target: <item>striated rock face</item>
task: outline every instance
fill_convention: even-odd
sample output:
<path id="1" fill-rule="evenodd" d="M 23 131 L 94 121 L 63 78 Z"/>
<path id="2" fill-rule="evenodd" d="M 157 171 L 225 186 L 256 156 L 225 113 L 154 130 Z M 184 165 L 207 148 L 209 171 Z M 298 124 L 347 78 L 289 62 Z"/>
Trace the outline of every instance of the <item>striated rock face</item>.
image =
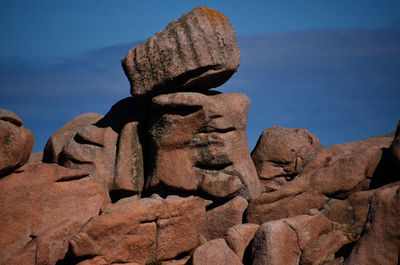
<path id="1" fill-rule="evenodd" d="M 301 171 L 304 166 L 317 153 L 323 149 L 322 144 L 316 136 L 305 129 L 288 128 L 276 126 L 264 130 L 251 154 L 259 177 L 263 183 L 264 191 L 268 192 L 277 190 L 288 182 L 294 179 Z"/>
<path id="2" fill-rule="evenodd" d="M 140 95 L 168 93 L 179 91 L 189 91 L 204 90 L 222 85 L 235 72 L 240 62 L 240 54 L 237 43 L 235 32 L 228 18 L 217 11 L 203 7 L 197 7 L 177 20 L 170 23 L 165 30 L 159 32 L 154 36 L 129 51 L 126 57 L 122 61 L 122 65 L 131 85 L 131 92 L 132 96 Z"/>
<path id="3" fill-rule="evenodd" d="M 65 256 L 68 248 L 68 242 L 71 237 L 78 232 L 81 226 L 91 218 L 98 215 L 100 208 L 109 201 L 108 192 L 94 177 L 83 171 L 69 169 L 53 164 L 38 163 L 33 165 L 28 165 L 16 173 L 12 174 L 0 179 L 0 227 L 0 264 L 54 264 Z"/>
<path id="4" fill-rule="evenodd" d="M 217 199 L 227 198 L 239 195 L 249 200 L 258 196 L 260 192 L 260 187 L 257 175 L 249 153 L 246 136 L 246 129 L 247 109 L 250 102 L 246 95 L 240 94 L 226 94 L 206 95 L 198 93 L 175 93 L 153 97 L 153 106 L 154 112 L 150 129 L 150 133 L 152 137 L 153 159 L 147 185 L 148 188 L 165 187 L 166 189 L 205 194 Z"/>
<path id="5" fill-rule="evenodd" d="M 176 196 L 171 196 L 164 200 L 160 198 L 148 198 L 125 203 L 119 206 L 118 204 L 108 211 L 98 217 L 93 219 L 81 229 L 80 233 L 73 237 L 70 241 L 73 257 L 100 256 L 110 263 L 118 262 L 123 263 L 131 262 L 144 265 L 149 262 L 174 258 L 179 254 L 192 250 L 199 245 L 199 238 L 204 229 L 206 218 L 205 205 L 203 199 L 196 197 L 181 198 Z"/>
<path id="6" fill-rule="evenodd" d="M 22 126 L 22 121 L 17 114 L 10 111 L 4 109 L 0 109 L 0 177 L 4 176 L 10 173 L 15 169 L 20 167 L 25 164 L 28 160 L 34 144 L 34 137 L 31 131 L 27 129 Z"/>

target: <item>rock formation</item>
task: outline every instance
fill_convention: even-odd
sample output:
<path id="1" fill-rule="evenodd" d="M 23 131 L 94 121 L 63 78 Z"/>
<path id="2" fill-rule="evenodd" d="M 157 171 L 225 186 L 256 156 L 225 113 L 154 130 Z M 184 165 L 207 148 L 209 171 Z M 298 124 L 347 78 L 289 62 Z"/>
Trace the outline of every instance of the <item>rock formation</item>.
<path id="1" fill-rule="evenodd" d="M 91 112 L 74 118 L 50 136 L 43 152 L 32 154 L 33 136 L 15 113 L 0 109 L 0 265 L 109 265 L 113 264 L 148 265 L 231 265 L 298 264 L 309 265 L 398 264 L 400 245 L 400 196 L 400 120 L 395 134 L 369 138 L 361 141 L 335 145 L 324 149 L 316 136 L 305 129 L 274 127 L 265 129 L 251 155 L 246 140 L 247 111 L 251 100 L 246 95 L 208 90 L 224 83 L 237 69 L 240 59 L 235 33 L 227 17 L 206 7 L 198 7 L 169 24 L 166 29 L 130 50 L 121 63 L 131 85 L 131 97 L 118 101 L 105 116 Z"/>

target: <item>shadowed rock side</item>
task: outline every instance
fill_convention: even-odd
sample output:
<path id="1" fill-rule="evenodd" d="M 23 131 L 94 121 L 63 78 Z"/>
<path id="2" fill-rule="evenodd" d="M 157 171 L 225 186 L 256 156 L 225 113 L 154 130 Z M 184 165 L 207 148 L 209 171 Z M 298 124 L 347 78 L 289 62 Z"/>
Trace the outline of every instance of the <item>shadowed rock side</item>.
<path id="1" fill-rule="evenodd" d="M 142 145 L 145 141 L 142 131 L 141 122 L 146 119 L 148 104 L 147 100 L 138 100 L 131 98 L 127 98 L 117 102 L 104 117 L 100 114 L 92 113 L 83 114 L 74 118 L 51 136 L 45 147 L 43 160 L 48 163 L 57 163 L 65 167 L 75 169 L 84 169 L 88 171 L 107 187 L 117 199 L 121 197 L 142 192 L 144 181 L 144 166 Z"/>
<path id="2" fill-rule="evenodd" d="M 0 109 L 0 178 L 5 175 L 9 174 L 14 170 L 24 165 L 28 160 L 34 144 L 34 137 L 31 131 L 23 127 L 22 121 L 17 114 L 10 111 L 4 109 Z"/>
<path id="3" fill-rule="evenodd" d="M 177 20 L 170 23 L 165 30 L 159 32 L 153 37 L 131 49 L 122 61 L 122 65 L 131 85 L 131 92 L 133 96 L 139 95 L 168 93 L 176 91 L 189 91 L 204 90 L 222 85 L 235 72 L 240 62 L 240 54 L 237 43 L 235 32 L 228 18 L 217 11 L 203 7 L 197 7 Z"/>
<path id="4" fill-rule="evenodd" d="M 172 94 L 156 96 L 153 100 L 153 116 L 151 117 L 150 132 L 152 140 L 152 156 L 151 169 L 147 181 L 147 186 L 150 190 L 165 189 L 172 191 L 180 191 L 204 195 L 217 199 L 224 199 L 239 195 L 248 200 L 255 198 L 260 194 L 260 186 L 256 172 L 250 156 L 246 136 L 246 129 L 247 111 L 250 101 L 244 94 L 226 94 L 206 95 L 198 93 L 181 92 Z"/>
<path id="5" fill-rule="evenodd" d="M 392 160 L 392 162 L 395 168 L 397 175 L 398 173 L 399 179 L 397 180 L 400 180 L 400 121 L 399 119 L 397 126 L 397 127 L 393 141 L 390 147 L 390 153 Z"/>

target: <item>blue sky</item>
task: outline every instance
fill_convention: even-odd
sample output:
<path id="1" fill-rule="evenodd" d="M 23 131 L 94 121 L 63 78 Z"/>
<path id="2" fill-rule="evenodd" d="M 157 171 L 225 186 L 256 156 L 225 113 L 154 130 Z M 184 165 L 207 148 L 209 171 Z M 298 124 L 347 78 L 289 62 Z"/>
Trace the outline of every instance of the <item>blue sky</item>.
<path id="1" fill-rule="evenodd" d="M 248 121 L 248 132 L 249 144 L 252 149 L 263 129 L 276 125 L 308 129 L 320 138 L 324 146 L 362 139 L 371 136 L 387 133 L 395 129 L 400 113 L 400 0 L 329 1 L 313 0 L 271 1 L 116 1 L 94 0 L 77 1 L 19 0 L 0 1 L 0 33 L 2 37 L 0 44 L 0 107 L 14 111 L 23 119 L 25 126 L 34 132 L 36 140 L 34 151 L 41 151 L 49 136 L 74 116 L 87 112 L 106 113 L 112 105 L 121 99 L 129 96 L 129 85 L 120 65 L 120 60 L 130 48 L 165 28 L 168 23 L 197 6 L 204 5 L 218 10 L 229 17 L 237 33 L 242 61 L 237 73 L 225 84 L 217 90 L 224 92 L 241 92 L 247 94 L 252 101 Z"/>

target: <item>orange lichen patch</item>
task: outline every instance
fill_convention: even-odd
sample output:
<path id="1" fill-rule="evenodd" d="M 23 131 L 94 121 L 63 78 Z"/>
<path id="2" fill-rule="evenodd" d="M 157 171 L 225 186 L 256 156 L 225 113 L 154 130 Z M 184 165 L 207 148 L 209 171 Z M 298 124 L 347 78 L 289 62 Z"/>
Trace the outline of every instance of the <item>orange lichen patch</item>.
<path id="1" fill-rule="evenodd" d="M 206 6 L 201 6 L 194 9 L 195 10 L 199 10 L 202 17 L 206 17 L 209 21 L 218 26 L 220 24 L 224 27 L 225 27 L 225 23 L 224 25 L 225 20 L 227 20 L 227 17 L 220 13 L 219 11 L 207 8 Z"/>

